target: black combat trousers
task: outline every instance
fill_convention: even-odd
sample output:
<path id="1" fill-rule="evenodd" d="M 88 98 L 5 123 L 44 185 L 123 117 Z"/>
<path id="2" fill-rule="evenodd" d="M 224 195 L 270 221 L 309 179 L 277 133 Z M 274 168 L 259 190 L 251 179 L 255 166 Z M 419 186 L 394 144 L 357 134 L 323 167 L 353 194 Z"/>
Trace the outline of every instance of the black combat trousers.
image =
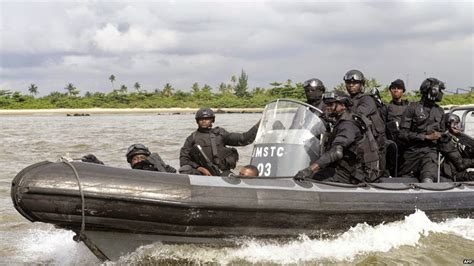
<path id="1" fill-rule="evenodd" d="M 400 168 L 399 176 L 408 175 L 412 173 L 421 181 L 426 178 L 430 178 L 433 182 L 437 182 L 438 170 L 438 154 L 435 148 L 422 148 L 415 150 L 405 150 L 403 157 L 404 162 Z"/>

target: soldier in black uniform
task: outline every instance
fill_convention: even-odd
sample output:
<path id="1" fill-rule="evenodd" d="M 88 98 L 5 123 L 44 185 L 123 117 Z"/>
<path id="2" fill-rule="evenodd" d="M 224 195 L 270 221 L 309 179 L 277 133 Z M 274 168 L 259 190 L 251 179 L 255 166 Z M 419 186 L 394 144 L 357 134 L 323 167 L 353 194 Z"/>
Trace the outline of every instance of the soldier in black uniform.
<path id="1" fill-rule="evenodd" d="M 334 92 L 328 92 L 323 95 L 323 101 L 325 105 L 325 112 L 328 117 L 333 117 L 335 122 L 333 126 L 328 142 L 330 144 L 328 148 L 313 164 L 297 173 L 294 178 L 296 180 L 301 180 L 312 177 L 321 181 L 325 176 L 318 176 L 318 173 L 325 169 L 334 168 L 334 175 L 324 180 L 326 181 L 356 184 L 362 182 L 374 182 L 378 177 L 378 148 L 371 132 L 367 127 L 364 116 L 353 114 L 350 110 L 352 103 L 348 95 L 339 91 Z"/>
<path id="2" fill-rule="evenodd" d="M 356 114 L 362 115 L 369 119 L 371 122 L 370 128 L 379 148 L 379 169 L 381 174 L 385 174 L 385 126 L 383 118 L 381 101 L 379 106 L 378 103 L 374 96 L 363 92 L 363 90 L 365 83 L 365 79 L 363 73 L 358 70 L 350 70 L 345 74 L 343 78 L 345 82 L 347 91 L 348 92 L 353 103 L 351 111 Z"/>
<path id="3" fill-rule="evenodd" d="M 163 172 L 176 173 L 176 169 L 169 165 L 164 162 L 160 156 L 156 153 L 151 153 L 149 149 L 145 145 L 141 144 L 132 144 L 127 150 L 126 156 L 128 164 L 129 163 L 133 170 L 134 169 Z"/>
<path id="4" fill-rule="evenodd" d="M 306 100 L 307 98 L 307 103 L 321 110 L 322 110 L 322 96 L 325 91 L 325 87 L 322 81 L 318 79 L 314 78 L 308 80 L 303 83 L 303 87 L 305 92 Z"/>
<path id="5" fill-rule="evenodd" d="M 213 128 L 212 126 L 215 120 L 214 112 L 209 108 L 201 108 L 196 113 L 195 118 L 199 128 L 189 136 L 187 138 L 180 152 L 180 166 L 179 173 L 201 175 L 211 176 L 210 172 L 205 166 L 198 163 L 193 152 L 195 144 L 200 145 L 205 155 L 222 171 L 222 175 L 226 176 L 230 174 L 232 169 L 234 169 L 238 160 L 238 153 L 236 149 L 228 147 L 225 145 L 238 146 L 244 146 L 252 143 L 255 139 L 258 129 L 259 122 L 248 131 L 244 133 L 228 133 L 225 129 L 217 127 Z"/>
<path id="6" fill-rule="evenodd" d="M 400 175 L 406 175 L 412 172 L 417 176 L 421 182 L 432 182 L 437 179 L 438 156 L 437 155 L 437 142 L 441 135 L 445 130 L 444 115 L 444 110 L 435 103 L 441 101 L 445 87 L 444 83 L 435 78 L 428 78 L 421 84 L 420 89 L 422 97 L 420 101 L 410 103 L 404 112 L 401 120 L 399 138 L 406 143 L 406 150 L 403 156 L 404 161 L 401 167 Z"/>
<path id="7" fill-rule="evenodd" d="M 443 176 L 451 179 L 454 181 L 474 181 L 474 172 L 465 170 L 469 168 L 474 168 L 474 161 L 472 152 L 474 148 L 474 140 L 460 131 L 460 117 L 454 114 L 445 114 L 445 120 L 448 131 L 446 134 L 443 134 L 439 141 L 439 149 L 442 153 L 445 159 L 442 165 L 442 170 Z"/>
<path id="8" fill-rule="evenodd" d="M 402 115 L 409 103 L 408 101 L 402 98 L 405 91 L 406 91 L 404 82 L 400 79 L 397 79 L 390 84 L 389 89 L 392 99 L 388 104 L 383 106 L 383 114 L 386 125 L 386 136 L 388 140 L 386 147 L 387 149 L 386 155 L 387 163 L 386 167 L 390 172 L 393 177 L 397 173 L 396 169 L 402 164 L 402 156 L 405 148 L 404 147 L 403 142 L 398 139 L 400 124 Z"/>

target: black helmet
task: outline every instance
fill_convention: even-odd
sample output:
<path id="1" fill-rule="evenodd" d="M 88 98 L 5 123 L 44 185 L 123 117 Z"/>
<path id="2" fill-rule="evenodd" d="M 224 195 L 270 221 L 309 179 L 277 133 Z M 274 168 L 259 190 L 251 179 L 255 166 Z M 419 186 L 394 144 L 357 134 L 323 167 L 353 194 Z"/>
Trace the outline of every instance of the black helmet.
<path id="1" fill-rule="evenodd" d="M 447 113 L 446 115 L 445 113 L 445 123 L 447 128 L 453 128 L 460 129 L 460 123 L 461 121 L 459 116 L 455 114 L 451 113 Z"/>
<path id="2" fill-rule="evenodd" d="M 358 70 L 350 70 L 344 75 L 343 79 L 345 82 L 352 81 L 357 81 L 362 83 L 363 85 L 365 82 L 365 78 L 362 72 Z"/>
<path id="3" fill-rule="evenodd" d="M 423 81 L 420 87 L 420 92 L 423 98 L 424 98 L 431 101 L 441 101 L 443 96 L 443 92 L 442 92 L 445 88 L 445 86 L 443 82 L 435 78 L 431 77 Z"/>
<path id="4" fill-rule="evenodd" d="M 196 112 L 195 117 L 196 121 L 200 119 L 207 118 L 212 118 L 212 122 L 216 121 L 215 120 L 215 115 L 211 108 L 201 108 Z"/>
<path id="5" fill-rule="evenodd" d="M 303 87 L 306 91 L 307 88 L 312 88 L 322 90 L 320 91 L 325 92 L 325 87 L 322 81 L 318 79 L 314 78 L 307 80 L 303 83 Z"/>
<path id="6" fill-rule="evenodd" d="M 345 93 L 341 91 L 331 91 L 333 92 L 328 92 L 324 93 L 322 98 L 324 104 L 327 104 L 335 102 L 343 103 L 346 107 L 352 106 L 352 102 L 349 96 Z"/>
<path id="7" fill-rule="evenodd" d="M 143 155 L 149 156 L 151 153 L 147 147 L 145 145 L 141 144 L 132 144 L 127 150 L 126 156 L 128 164 L 129 163 L 131 163 L 133 157 L 136 155 L 142 154 Z"/>

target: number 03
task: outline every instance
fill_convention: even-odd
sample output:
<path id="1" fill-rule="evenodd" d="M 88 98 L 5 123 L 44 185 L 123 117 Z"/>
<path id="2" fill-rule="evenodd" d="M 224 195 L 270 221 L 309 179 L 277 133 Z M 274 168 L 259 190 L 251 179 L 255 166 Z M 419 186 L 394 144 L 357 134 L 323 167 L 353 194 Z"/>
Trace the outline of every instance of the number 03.
<path id="1" fill-rule="evenodd" d="M 269 176 L 271 173 L 271 163 L 262 164 L 264 163 L 259 163 L 257 166 L 257 167 L 259 171 L 259 176 Z"/>

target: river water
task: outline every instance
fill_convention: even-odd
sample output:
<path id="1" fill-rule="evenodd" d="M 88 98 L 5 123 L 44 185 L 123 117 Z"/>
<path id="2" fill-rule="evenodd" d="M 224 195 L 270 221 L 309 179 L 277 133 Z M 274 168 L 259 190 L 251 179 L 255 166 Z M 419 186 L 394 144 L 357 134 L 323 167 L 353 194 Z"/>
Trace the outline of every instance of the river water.
<path id="1" fill-rule="evenodd" d="M 124 155 L 129 144 L 144 143 L 153 151 L 159 153 L 166 162 L 178 168 L 179 149 L 186 138 L 196 127 L 193 115 L 163 115 L 149 114 L 131 115 L 98 115 L 83 117 L 68 117 L 64 115 L 0 116 L 0 163 L 2 168 L 0 175 L 0 264 L 16 264 L 33 263 L 71 265 L 100 263 L 83 244 L 74 242 L 72 232 L 56 229 L 48 224 L 30 222 L 17 213 L 12 204 L 10 193 L 11 180 L 23 168 L 36 162 L 47 160 L 54 161 L 66 154 L 75 159 L 91 152 L 108 165 L 129 168 Z M 379 264 L 427 264 L 461 265 L 464 259 L 474 259 L 474 219 L 454 218 L 438 223 L 433 222 L 420 210 L 397 222 L 373 226 L 360 224 L 343 233 L 324 239 L 309 239 L 303 236 L 290 242 L 277 243 L 248 240 L 239 247 L 229 248 L 213 248 L 194 245 L 164 245 L 159 243 L 142 247 L 137 251 L 110 264 L 173 262 L 201 263 L 316 264 L 344 264 L 348 263 Z M 215 125 L 231 131 L 244 132 L 260 119 L 260 114 L 218 114 Z M 252 146 L 238 148 L 241 158 L 239 166 L 249 163 Z"/>

